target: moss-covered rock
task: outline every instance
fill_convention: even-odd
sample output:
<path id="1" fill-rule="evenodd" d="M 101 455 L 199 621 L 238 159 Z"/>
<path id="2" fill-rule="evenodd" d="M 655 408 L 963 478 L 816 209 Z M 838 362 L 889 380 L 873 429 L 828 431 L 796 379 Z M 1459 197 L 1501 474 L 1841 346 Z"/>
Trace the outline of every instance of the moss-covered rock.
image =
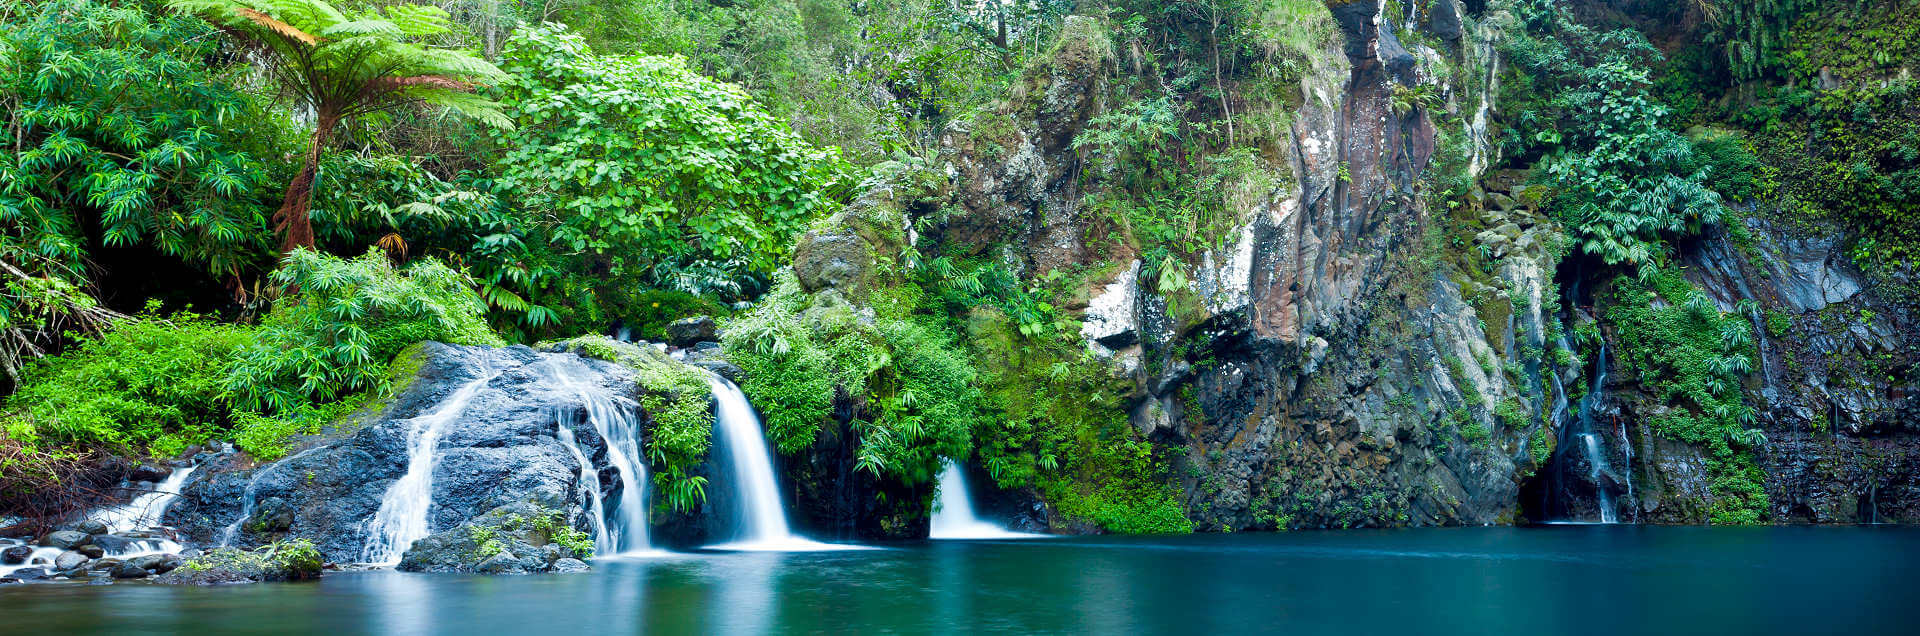
<path id="1" fill-rule="evenodd" d="M 217 548 L 190 559 L 155 579 L 156 583 L 180 585 L 205 585 L 314 580 L 321 576 L 322 556 L 313 543 L 302 538 L 269 544 L 250 551 L 227 547 Z"/>
<path id="2" fill-rule="evenodd" d="M 398 567 L 402 571 L 498 574 L 524 574 L 579 570 L 561 566 L 561 561 L 590 559 L 594 548 L 592 537 L 566 524 L 564 513 L 533 503 L 517 503 L 495 509 L 462 525 L 419 540 L 404 555 Z"/>

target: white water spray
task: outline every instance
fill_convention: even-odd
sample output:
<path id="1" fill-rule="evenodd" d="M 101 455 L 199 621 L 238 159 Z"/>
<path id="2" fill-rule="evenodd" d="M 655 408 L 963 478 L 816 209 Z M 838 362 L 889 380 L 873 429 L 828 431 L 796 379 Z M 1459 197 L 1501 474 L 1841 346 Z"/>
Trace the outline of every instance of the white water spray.
<path id="1" fill-rule="evenodd" d="M 947 460 L 940 476 L 930 527 L 929 537 L 933 539 L 1003 539 L 1036 538 L 1046 535 L 1012 532 L 1004 527 L 979 518 L 973 510 L 964 472 L 955 461 Z"/>
<path id="2" fill-rule="evenodd" d="M 499 373 L 483 366 L 480 376 L 457 389 L 430 412 L 408 420 L 408 464 L 405 474 L 390 485 L 374 518 L 368 522 L 368 538 L 362 552 L 363 562 L 390 565 L 399 563 L 404 552 L 416 541 L 431 534 L 428 515 L 432 502 L 434 469 L 437 462 L 437 447 L 449 424 L 457 420 L 476 396 Z"/>
<path id="3" fill-rule="evenodd" d="M 731 474 L 735 495 L 735 518 L 739 525 L 733 541 L 711 547 L 728 550 L 755 551 L 791 551 L 841 549 L 852 547 L 815 542 L 792 533 L 783 508 L 769 448 L 758 417 L 742 391 L 731 382 L 717 375 L 712 375 L 709 381 L 716 403 L 715 426 L 722 463 Z"/>
<path id="4" fill-rule="evenodd" d="M 143 493 L 128 503 L 108 507 L 91 514 L 91 518 L 106 525 L 110 533 L 120 533 L 152 530 L 160 527 L 163 514 L 179 496 L 182 487 L 197 467 L 174 468 L 167 478 L 157 485 L 152 492 Z M 112 552 L 105 555 L 120 558 L 157 553 L 178 553 L 182 548 L 181 544 L 166 538 L 155 538 L 135 541 L 126 549 Z"/>
<path id="5" fill-rule="evenodd" d="M 549 367 L 558 383 L 574 392 L 585 408 L 588 422 L 605 443 L 607 460 L 616 470 L 620 483 L 619 495 L 610 508 L 601 495 L 597 473 L 591 464 L 586 449 L 580 446 L 564 418 L 557 418 L 557 436 L 581 465 L 578 480 L 589 495 L 590 510 L 594 517 L 595 551 L 598 556 L 647 552 L 651 550 L 645 493 L 648 476 L 642 453 L 638 405 L 629 399 L 612 395 L 602 386 L 581 380 L 584 362 L 575 355 L 549 357 Z"/>

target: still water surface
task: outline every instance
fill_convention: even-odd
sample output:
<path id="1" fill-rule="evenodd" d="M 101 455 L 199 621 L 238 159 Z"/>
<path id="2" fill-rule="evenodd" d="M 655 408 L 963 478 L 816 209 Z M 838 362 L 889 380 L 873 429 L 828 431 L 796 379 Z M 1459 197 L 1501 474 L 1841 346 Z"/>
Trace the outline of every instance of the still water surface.
<path id="1" fill-rule="evenodd" d="M 1871 527 L 1683 528 L 1616 526 L 1551 526 L 1535 528 L 1463 528 L 1130 538 L 1096 537 L 991 542 L 926 542 L 844 552 L 690 554 L 642 560 L 601 560 L 592 574 L 497 578 L 377 572 L 332 573 L 317 583 L 185 589 L 139 584 L 105 586 L 45 585 L 0 587 L 0 633 L 47 634 L 110 633 L 542 634 L 565 633 L 653 634 L 1064 632 L 1085 633 L 1490 634 L 1920 634 L 1920 528 Z"/>

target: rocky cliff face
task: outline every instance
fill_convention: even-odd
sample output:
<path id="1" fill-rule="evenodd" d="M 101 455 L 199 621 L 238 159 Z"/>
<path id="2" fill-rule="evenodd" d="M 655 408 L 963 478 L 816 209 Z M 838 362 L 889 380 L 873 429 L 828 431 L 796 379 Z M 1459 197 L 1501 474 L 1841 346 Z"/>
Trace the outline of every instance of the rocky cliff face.
<path id="1" fill-rule="evenodd" d="M 1034 68 L 1007 101 L 946 131 L 934 167 L 941 185 L 899 208 L 931 228 L 920 249 L 993 256 L 1032 281 L 1054 270 L 1103 272 L 1073 305 L 1087 346 L 1132 379 L 1131 420 L 1138 434 L 1171 451 L 1188 513 L 1200 530 L 1505 523 L 1523 519 L 1598 518 L 1603 495 L 1630 521 L 1704 523 L 1714 496 L 1700 448 L 1654 435 L 1644 423 L 1665 413 L 1661 401 L 1615 365 L 1597 367 L 1593 350 L 1574 357 L 1568 331 L 1594 322 L 1592 299 L 1603 282 L 1570 255 L 1559 227 L 1540 213 L 1521 173 L 1485 173 L 1497 160 L 1486 137 L 1495 117 L 1501 16 L 1497 9 L 1445 1 L 1390 16 L 1386 2 L 1328 2 L 1339 33 L 1299 83 L 1284 140 L 1262 153 L 1268 188 L 1224 195 L 1237 221 L 1228 245 L 1186 263 L 1184 289 L 1157 289 L 1136 253 L 1100 240 L 1103 218 L 1085 205 L 1107 185 L 1072 140 L 1118 106 L 1112 94 L 1141 66 L 1089 19 L 1074 18 L 1053 58 Z M 1874 295 L 1828 239 L 1756 224 L 1751 257 L 1717 238 L 1680 246 L 1687 275 L 1726 311 L 1748 311 L 1740 299 L 1755 298 L 1761 354 L 1748 389 L 1767 440 L 1755 453 L 1765 477 L 1770 520 L 1831 522 L 1913 519 L 1913 314 Z M 1455 144 L 1446 160 L 1475 179 L 1473 190 L 1444 207 L 1428 177 L 1444 144 Z M 1407 107 L 1406 93 L 1423 83 L 1439 86 L 1438 101 Z M 1589 431 L 1598 438 L 1597 453 L 1562 444 Z"/>
<path id="2" fill-rule="evenodd" d="M 1230 248 L 1208 253 L 1189 266 L 1186 290 L 1151 289 L 1134 254 L 1088 240 L 1100 218 L 1082 208 L 1088 189 L 1102 187 L 1099 175 L 1085 176 L 1070 140 L 1106 111 L 1110 78 L 1136 68 L 1085 19 L 1070 23 L 1057 54 L 991 115 L 1015 124 L 983 138 L 979 118 L 948 130 L 940 159 L 949 198 L 922 208 L 964 211 L 937 225 L 932 237 L 943 248 L 1000 249 L 1013 268 L 1037 277 L 1057 268 L 1107 265 L 1108 277 L 1090 283 L 1079 311 L 1087 345 L 1133 378 L 1133 424 L 1140 435 L 1173 449 L 1189 516 L 1203 529 L 1485 523 L 1513 519 L 1521 476 L 1538 467 L 1535 445 L 1552 443 L 1536 384 L 1543 371 L 1535 363 L 1519 378 L 1498 371 L 1527 347 L 1541 348 L 1555 260 L 1554 230 L 1505 193 L 1477 213 L 1501 252 L 1500 269 L 1478 279 L 1448 275 L 1425 252 L 1422 234 L 1432 215 L 1421 181 L 1436 149 L 1435 111 L 1393 107 L 1394 90 L 1426 79 L 1444 84 L 1450 109 L 1472 119 L 1490 85 L 1460 86 L 1434 74 L 1440 63 L 1489 66 L 1485 46 L 1461 24 L 1461 7 L 1422 17 L 1423 38 L 1446 49 L 1418 44 L 1412 52 L 1396 38 L 1396 20 L 1375 3 L 1331 3 L 1339 32 L 1298 85 L 1292 122 L 1263 163 L 1264 186 L 1228 198 L 1237 222 Z M 1496 316 L 1477 313 L 1468 296 L 1512 293 L 1510 307 Z"/>

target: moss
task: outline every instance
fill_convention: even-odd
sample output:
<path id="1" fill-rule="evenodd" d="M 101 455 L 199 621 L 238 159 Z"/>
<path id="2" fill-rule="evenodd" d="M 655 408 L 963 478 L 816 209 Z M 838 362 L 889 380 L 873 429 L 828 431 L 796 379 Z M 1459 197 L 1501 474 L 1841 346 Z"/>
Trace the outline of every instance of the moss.
<path id="1" fill-rule="evenodd" d="M 1754 413 L 1740 384 L 1754 366 L 1753 325 L 1747 316 L 1719 312 L 1713 302 L 1677 272 L 1663 269 L 1645 280 L 1618 278 L 1603 310 L 1606 318 L 1615 325 L 1619 365 L 1637 376 L 1654 399 L 1675 408 L 1646 422 L 1655 434 L 1701 448 L 1707 460 L 1711 498 L 1707 503 L 1712 523 L 1758 523 L 1768 505 L 1762 475 L 1753 462 L 1750 449 L 1765 440 L 1753 427 Z"/>

